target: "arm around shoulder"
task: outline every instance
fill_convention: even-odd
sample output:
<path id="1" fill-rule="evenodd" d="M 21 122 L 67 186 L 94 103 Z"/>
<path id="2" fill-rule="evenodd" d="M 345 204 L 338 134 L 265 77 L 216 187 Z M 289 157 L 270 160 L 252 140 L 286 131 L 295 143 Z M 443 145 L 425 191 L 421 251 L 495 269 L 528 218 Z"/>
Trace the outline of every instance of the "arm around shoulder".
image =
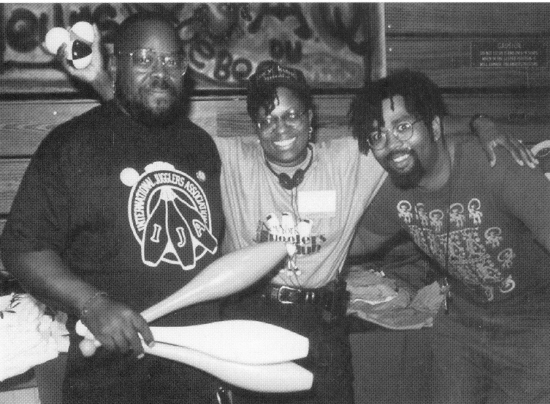
<path id="1" fill-rule="evenodd" d="M 506 123 L 500 122 L 483 114 L 476 114 L 470 117 L 468 116 L 447 116 L 443 117 L 443 125 L 446 135 L 453 136 L 472 134 L 478 137 L 492 167 L 496 162 L 496 157 L 495 150 L 499 145 L 505 148 L 511 155 L 519 166 L 526 164 L 533 169 L 539 163 L 528 147 L 527 147 L 516 137 L 517 127 L 513 129 L 512 125 Z"/>
<path id="2" fill-rule="evenodd" d="M 391 240 L 392 236 L 376 234 L 369 229 L 362 220 L 357 227 L 348 255 L 351 257 L 357 257 L 366 256 L 378 252 L 385 246 L 387 242 Z"/>
<path id="3" fill-rule="evenodd" d="M 550 253 L 550 216 L 549 212 L 550 204 L 550 182 L 543 172 L 539 169 L 532 170 L 514 166 L 513 163 L 502 169 L 503 173 L 499 178 L 498 186 L 495 190 L 495 197 L 504 204 L 506 210 L 519 219 L 533 234 L 538 242 Z"/>

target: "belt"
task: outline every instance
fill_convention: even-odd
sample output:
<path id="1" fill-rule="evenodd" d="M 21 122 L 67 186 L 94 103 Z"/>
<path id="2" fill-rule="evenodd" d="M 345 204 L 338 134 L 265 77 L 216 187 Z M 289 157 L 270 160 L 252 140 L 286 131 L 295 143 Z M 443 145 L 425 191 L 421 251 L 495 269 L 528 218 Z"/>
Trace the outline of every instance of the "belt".
<path id="1" fill-rule="evenodd" d="M 332 304 L 334 292 L 325 288 L 311 289 L 303 289 L 295 288 L 284 285 L 269 285 L 266 289 L 262 296 L 271 300 L 284 304 L 311 304 L 315 305 L 320 304 Z"/>

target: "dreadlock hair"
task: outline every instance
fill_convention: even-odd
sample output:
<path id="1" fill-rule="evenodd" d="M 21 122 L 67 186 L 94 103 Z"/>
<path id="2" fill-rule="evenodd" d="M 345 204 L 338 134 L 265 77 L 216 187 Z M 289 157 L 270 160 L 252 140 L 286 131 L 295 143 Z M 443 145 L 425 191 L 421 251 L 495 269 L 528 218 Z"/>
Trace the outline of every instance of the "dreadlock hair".
<path id="1" fill-rule="evenodd" d="M 122 44 L 125 38 L 127 30 L 136 24 L 151 21 L 155 21 L 163 23 L 173 27 L 176 36 L 181 43 L 181 41 L 176 33 L 177 21 L 174 16 L 166 13 L 144 11 L 140 11 L 133 14 L 126 18 L 117 28 L 114 35 L 114 53 L 117 54 L 121 48 Z"/>
<path id="2" fill-rule="evenodd" d="M 367 141 L 367 134 L 375 130 L 374 122 L 378 121 L 378 129 L 383 126 L 382 100 L 390 98 L 393 108 L 393 97 L 400 95 L 403 97 L 407 111 L 424 122 L 433 137 L 432 122 L 436 115 L 441 118 L 447 114 L 447 110 L 438 86 L 424 74 L 406 69 L 397 71 L 384 78 L 371 82 L 366 82 L 364 86 L 356 95 L 352 101 L 348 113 L 349 125 L 352 129 L 353 136 L 357 139 L 360 151 L 367 155 L 370 148 Z"/>

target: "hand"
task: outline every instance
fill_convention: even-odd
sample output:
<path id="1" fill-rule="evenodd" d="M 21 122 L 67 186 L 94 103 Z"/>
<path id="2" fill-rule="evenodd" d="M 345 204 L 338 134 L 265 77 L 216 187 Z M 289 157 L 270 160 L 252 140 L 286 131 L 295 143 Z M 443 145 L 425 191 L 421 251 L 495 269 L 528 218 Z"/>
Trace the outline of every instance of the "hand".
<path id="1" fill-rule="evenodd" d="M 491 168 L 496 164 L 496 155 L 494 150 L 499 144 L 507 149 L 518 164 L 522 166 L 526 164 L 531 168 L 535 168 L 539 163 L 538 159 L 534 155 L 529 148 L 524 145 L 520 140 L 510 136 L 505 136 L 503 135 L 490 141 L 483 146 L 490 160 Z"/>
<path id="2" fill-rule="evenodd" d="M 66 58 L 66 52 L 67 44 L 63 44 L 59 49 L 57 53 L 56 58 L 61 64 L 65 71 L 72 76 L 86 83 L 91 84 L 95 81 L 104 70 L 102 54 L 100 48 L 100 41 L 101 37 L 97 25 L 93 23 L 94 35 L 94 41 L 92 44 L 92 56 L 91 63 L 86 67 L 82 69 L 75 69 Z"/>
<path id="3" fill-rule="evenodd" d="M 498 130 L 494 122 L 485 116 L 475 119 L 473 126 L 482 143 L 482 146 L 486 153 L 490 161 L 490 166 L 493 167 L 496 163 L 496 155 L 494 149 L 500 145 L 506 148 L 519 165 L 527 164 L 531 168 L 535 168 L 539 163 L 534 155 L 529 148 L 524 145 L 520 140 L 512 136 L 505 134 Z"/>
<path id="4" fill-rule="evenodd" d="M 56 58 L 66 72 L 72 77 L 93 87 L 103 100 L 109 100 L 113 98 L 113 94 L 112 79 L 104 67 L 103 56 L 100 47 L 101 36 L 96 24 L 93 24 L 94 34 L 94 41 L 92 45 L 92 58 L 90 64 L 86 67 L 82 69 L 75 69 L 66 58 L 66 49 L 67 45 L 63 44 L 59 49 Z"/>
<path id="5" fill-rule="evenodd" d="M 81 319 L 83 323 L 94 336 L 107 350 L 125 353 L 132 350 L 136 356 L 141 357 L 144 355 L 142 344 L 138 334 L 140 334 L 147 345 L 151 345 L 154 341 L 151 331 L 147 323 L 143 317 L 125 305 L 103 296 L 93 299 L 91 304 L 87 308 L 87 313 L 85 317 Z"/>

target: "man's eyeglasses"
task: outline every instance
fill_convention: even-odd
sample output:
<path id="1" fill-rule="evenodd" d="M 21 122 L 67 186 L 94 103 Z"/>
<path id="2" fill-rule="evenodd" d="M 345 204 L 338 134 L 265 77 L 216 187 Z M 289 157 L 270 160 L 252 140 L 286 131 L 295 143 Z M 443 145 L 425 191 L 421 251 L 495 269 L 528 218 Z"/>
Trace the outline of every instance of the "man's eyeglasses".
<path id="1" fill-rule="evenodd" d="M 157 60 L 165 69 L 171 73 L 181 73 L 182 75 L 186 72 L 188 65 L 188 60 L 183 53 L 158 53 L 154 50 L 145 48 L 143 49 L 138 49 L 128 53 L 118 53 L 119 55 L 130 56 L 133 67 L 137 70 L 142 72 L 146 72 L 152 69 L 152 68 Z"/>
<path id="2" fill-rule="evenodd" d="M 257 119 L 257 124 L 259 129 L 264 132 L 269 132 L 276 128 L 278 122 L 282 122 L 286 126 L 295 129 L 298 127 L 301 122 L 302 117 L 307 113 L 307 111 L 297 112 L 291 109 L 282 114 L 280 117 L 269 115 Z"/>
<path id="3" fill-rule="evenodd" d="M 388 136 L 391 134 L 396 138 L 401 141 L 406 141 L 410 139 L 414 133 L 413 129 L 413 125 L 421 121 L 422 120 L 417 120 L 412 122 L 406 121 L 400 122 L 393 127 L 391 131 L 385 128 L 378 129 L 371 132 L 367 134 L 367 141 L 369 145 L 372 149 L 379 150 L 385 147 L 387 143 Z"/>

